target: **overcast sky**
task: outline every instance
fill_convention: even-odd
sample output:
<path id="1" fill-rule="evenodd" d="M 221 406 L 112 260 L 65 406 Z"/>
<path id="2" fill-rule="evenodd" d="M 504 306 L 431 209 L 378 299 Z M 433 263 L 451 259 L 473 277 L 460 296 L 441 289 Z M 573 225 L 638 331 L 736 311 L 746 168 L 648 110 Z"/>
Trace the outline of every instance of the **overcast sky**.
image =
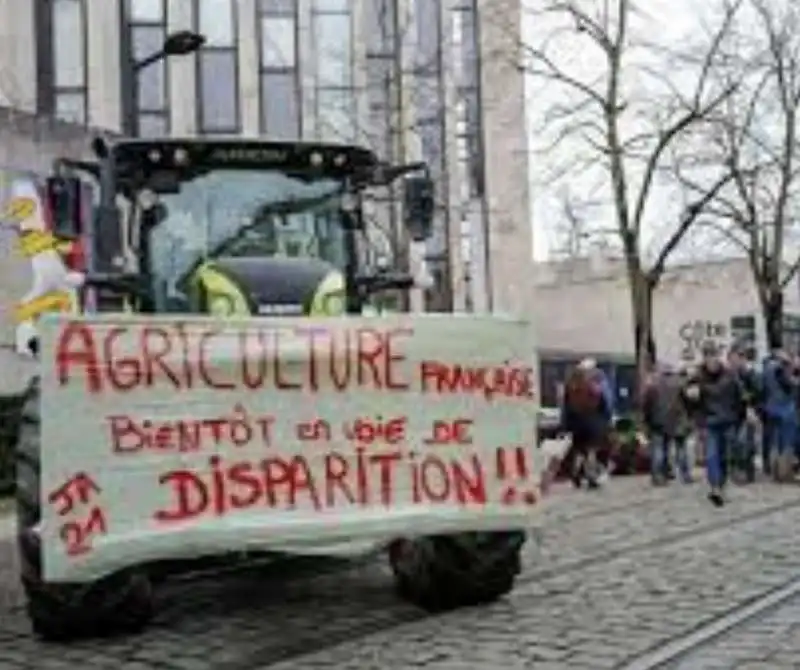
<path id="1" fill-rule="evenodd" d="M 555 153 L 546 156 L 539 151 L 548 141 L 543 130 L 545 116 L 555 103 L 566 100 L 563 88 L 530 76 L 527 83 L 531 154 L 531 193 L 534 233 L 534 257 L 543 260 L 553 248 L 562 211 L 560 194 L 566 189 L 576 198 L 592 199 L 602 204 L 585 212 L 596 227 L 613 225 L 612 214 L 608 207 L 608 177 L 604 168 L 599 166 L 581 175 L 571 173 L 555 183 L 545 183 L 548 169 L 570 157 L 590 156 L 584 143 L 577 140 L 565 140 Z M 698 3 L 687 0 L 647 0 L 640 4 L 647 9 L 636 18 L 630 32 L 633 37 L 672 47 L 692 41 L 704 41 L 704 26 L 716 26 L 716 19 L 709 13 L 716 4 L 710 0 L 704 5 L 705 15 L 698 14 Z M 602 54 L 589 38 L 572 30 L 554 37 L 558 25 L 528 14 L 523 30 L 527 42 L 538 46 L 550 39 L 553 58 L 575 78 L 587 83 L 596 83 L 605 73 Z M 654 249 L 677 219 L 683 207 L 683 194 L 664 184 L 659 184 L 655 190 L 646 216 L 649 248 Z M 631 69 L 625 81 L 631 96 L 636 98 L 642 110 L 652 112 L 652 103 L 644 103 L 650 93 L 658 94 L 653 80 L 641 75 L 631 77 Z M 651 49 L 637 51 L 634 60 L 664 70 L 665 60 Z M 672 82 L 686 92 L 691 90 L 696 79 L 693 72 L 678 76 L 671 75 Z M 626 116 L 623 132 L 631 134 L 643 129 L 635 120 L 636 111 L 632 109 Z M 583 0 L 581 6 L 602 7 L 602 0 Z M 637 187 L 640 175 L 632 171 L 632 187 Z M 531 7 L 542 6 L 541 2 L 525 0 Z M 682 255 L 691 255 L 692 249 L 684 248 Z"/>

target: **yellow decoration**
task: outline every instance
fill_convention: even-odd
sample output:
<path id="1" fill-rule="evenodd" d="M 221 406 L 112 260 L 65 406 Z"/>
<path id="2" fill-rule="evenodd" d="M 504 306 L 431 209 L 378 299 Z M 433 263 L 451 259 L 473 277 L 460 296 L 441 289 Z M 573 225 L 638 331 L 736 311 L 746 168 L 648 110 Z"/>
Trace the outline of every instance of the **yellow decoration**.
<path id="1" fill-rule="evenodd" d="M 27 302 L 18 304 L 15 309 L 15 317 L 18 323 L 38 318 L 42 314 L 46 312 L 68 312 L 72 310 L 73 304 L 72 297 L 70 293 L 66 291 L 52 291 Z"/>
<path id="2" fill-rule="evenodd" d="M 46 251 L 54 250 L 60 253 L 68 253 L 72 246 L 72 242 L 59 240 L 51 233 L 46 231 L 36 230 L 30 230 L 22 233 L 19 239 L 19 246 L 21 254 L 28 259 Z"/>
<path id="3" fill-rule="evenodd" d="M 8 202 L 0 217 L 2 219 L 8 222 L 19 224 L 33 216 L 36 212 L 37 208 L 37 204 L 34 199 L 27 197 L 15 197 Z"/>

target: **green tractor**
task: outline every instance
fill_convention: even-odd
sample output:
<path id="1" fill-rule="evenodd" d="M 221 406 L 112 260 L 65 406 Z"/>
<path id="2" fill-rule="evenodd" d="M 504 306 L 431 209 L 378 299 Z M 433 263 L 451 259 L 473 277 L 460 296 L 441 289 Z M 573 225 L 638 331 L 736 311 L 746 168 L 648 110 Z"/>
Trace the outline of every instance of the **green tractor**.
<path id="1" fill-rule="evenodd" d="M 85 312 L 112 312 L 210 314 L 222 318 L 243 316 L 360 315 L 376 292 L 408 290 L 415 282 L 407 273 L 374 271 L 365 265 L 365 218 L 362 213 L 363 191 L 404 179 L 404 220 L 409 238 L 421 242 L 429 236 L 433 217 L 433 184 L 424 164 L 393 166 L 382 163 L 367 149 L 341 145 L 213 139 L 94 140 L 95 161 L 60 161 L 46 191 L 56 237 L 84 240 L 86 282 L 81 296 Z M 186 564 L 158 563 L 127 568 L 88 584 L 49 583 L 44 577 L 39 530 L 42 516 L 40 484 L 41 460 L 39 379 L 32 381 L 24 403 L 17 453 L 18 540 L 22 583 L 33 628 L 41 638 L 58 640 L 143 629 L 153 615 L 153 583 Z M 345 555 L 387 551 L 400 596 L 430 612 L 492 601 L 510 591 L 520 568 L 520 554 L 526 535 L 515 531 L 418 537 L 410 527 L 407 536 L 377 545 L 345 548 Z M 93 202 L 85 203 L 86 183 L 92 183 Z"/>

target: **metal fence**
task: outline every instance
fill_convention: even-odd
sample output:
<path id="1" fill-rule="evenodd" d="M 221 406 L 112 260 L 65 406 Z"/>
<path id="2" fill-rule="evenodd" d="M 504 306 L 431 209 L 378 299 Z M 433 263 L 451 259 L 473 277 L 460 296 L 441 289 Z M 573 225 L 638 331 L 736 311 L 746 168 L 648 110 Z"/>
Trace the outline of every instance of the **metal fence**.
<path id="1" fill-rule="evenodd" d="M 19 428 L 19 413 L 21 402 L 19 397 L 11 396 L 0 396 L 0 497 L 12 494 L 15 486 L 15 468 L 14 449 Z"/>

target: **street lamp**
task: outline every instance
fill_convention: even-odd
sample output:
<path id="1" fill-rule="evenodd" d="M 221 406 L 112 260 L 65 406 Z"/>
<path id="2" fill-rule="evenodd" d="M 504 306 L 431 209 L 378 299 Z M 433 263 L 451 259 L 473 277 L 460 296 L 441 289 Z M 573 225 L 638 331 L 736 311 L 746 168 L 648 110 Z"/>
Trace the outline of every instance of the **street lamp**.
<path id="1" fill-rule="evenodd" d="M 161 49 L 146 57 L 133 63 L 133 72 L 138 73 L 149 66 L 169 56 L 182 55 L 188 55 L 197 51 L 206 41 L 206 36 L 190 31 L 186 30 L 172 33 L 167 36 Z"/>
<path id="2" fill-rule="evenodd" d="M 135 138 L 139 135 L 138 112 L 138 96 L 139 74 L 146 68 L 171 56 L 180 56 L 192 54 L 199 50 L 206 42 L 206 36 L 189 30 L 184 30 L 171 33 L 165 39 L 162 48 L 139 60 L 130 60 L 128 76 L 129 82 L 125 118 L 125 133 Z"/>

